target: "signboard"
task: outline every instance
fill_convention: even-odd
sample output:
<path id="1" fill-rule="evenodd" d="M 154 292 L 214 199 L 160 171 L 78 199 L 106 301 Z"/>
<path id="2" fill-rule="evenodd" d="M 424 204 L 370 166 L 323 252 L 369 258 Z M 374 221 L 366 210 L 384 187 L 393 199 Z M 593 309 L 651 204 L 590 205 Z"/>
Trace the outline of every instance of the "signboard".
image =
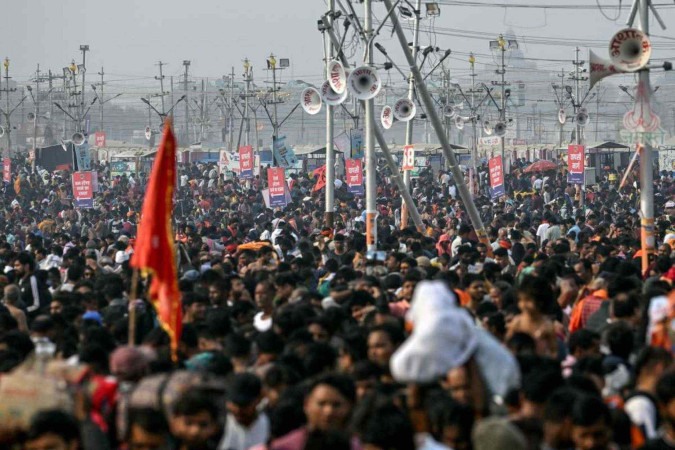
<path id="1" fill-rule="evenodd" d="M 286 206 L 286 198 L 285 191 L 286 193 L 285 170 L 281 167 L 274 167 L 267 170 L 269 192 L 270 196 L 270 206 L 273 207 L 281 206 L 282 207 Z"/>
<path id="2" fill-rule="evenodd" d="M 570 144 L 568 147 L 568 183 L 584 185 L 585 146 Z"/>
<path id="3" fill-rule="evenodd" d="M 113 178 L 117 176 L 128 175 L 135 174 L 137 166 L 136 161 L 128 161 L 121 160 L 117 161 L 111 161 L 110 166 L 111 171 L 111 175 Z"/>
<path id="4" fill-rule="evenodd" d="M 93 208 L 93 187 L 92 172 L 88 171 L 79 171 L 73 173 L 72 178 L 73 195 L 75 202 L 75 206 L 81 208 Z"/>
<path id="5" fill-rule="evenodd" d="M 351 146 L 351 158 L 364 158 L 363 137 L 363 130 L 359 129 L 355 129 L 350 131 Z"/>
<path id="6" fill-rule="evenodd" d="M 364 194 L 363 181 L 362 159 L 347 159 L 345 162 L 346 182 L 349 192 L 353 194 L 362 196 Z"/>
<path id="7" fill-rule="evenodd" d="M 101 131 L 95 133 L 94 138 L 95 136 L 95 146 L 98 147 L 105 147 L 106 143 L 106 136 L 105 132 Z"/>
<path id="8" fill-rule="evenodd" d="M 501 155 L 490 159 L 488 163 L 489 168 L 489 172 L 490 186 L 492 189 L 492 199 L 496 199 L 504 195 L 505 195 L 504 178 L 502 159 Z"/>
<path id="9" fill-rule="evenodd" d="M 244 146 L 239 148 L 239 175 L 241 179 L 253 179 L 253 162 L 254 162 L 252 146 Z"/>
<path id="10" fill-rule="evenodd" d="M 11 159 L 9 158 L 4 158 L 3 161 L 3 181 L 6 183 L 11 183 Z"/>
<path id="11" fill-rule="evenodd" d="M 79 171 L 87 171 L 91 170 L 91 155 L 88 143 L 85 142 L 81 145 L 75 145 L 74 148 L 75 148 L 76 168 Z"/>
<path id="12" fill-rule="evenodd" d="M 286 137 L 279 137 L 274 140 L 273 145 L 274 157 L 276 162 L 279 167 L 286 168 L 295 166 L 297 162 L 297 159 L 292 148 L 286 145 L 285 141 Z"/>
<path id="13" fill-rule="evenodd" d="M 479 141 L 480 145 L 489 146 L 495 146 L 500 145 L 501 141 L 501 138 L 497 136 L 491 136 L 489 137 L 483 137 L 479 139 Z"/>
<path id="14" fill-rule="evenodd" d="M 403 151 L 402 171 L 410 171 L 414 170 L 415 166 L 415 153 L 414 146 L 410 145 L 405 145 Z"/>

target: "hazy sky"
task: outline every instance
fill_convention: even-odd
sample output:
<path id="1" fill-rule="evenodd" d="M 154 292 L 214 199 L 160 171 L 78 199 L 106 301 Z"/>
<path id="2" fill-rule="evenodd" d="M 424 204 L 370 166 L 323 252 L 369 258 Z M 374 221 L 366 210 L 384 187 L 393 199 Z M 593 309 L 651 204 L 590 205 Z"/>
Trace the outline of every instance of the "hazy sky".
<path id="1" fill-rule="evenodd" d="M 191 59 L 193 75 L 215 77 L 227 73 L 234 64 L 239 75 L 242 59 L 248 56 L 256 67 L 262 69 L 267 55 L 273 51 L 277 56 L 291 58 L 292 72 L 283 76 L 316 80 L 321 78 L 322 42 L 315 23 L 327 7 L 323 0 L 253 0 L 245 1 L 223 0 L 196 0 L 191 2 L 174 0 L 119 0 L 111 1 L 89 0 L 2 0 L 2 35 L 0 56 L 12 59 L 11 73 L 17 81 L 25 80 L 35 69 L 36 63 L 58 72 L 74 58 L 80 62 L 79 44 L 89 44 L 91 50 L 87 56 L 88 74 L 94 75 L 101 67 L 115 80 L 157 75 L 156 61 L 168 62 L 165 75 L 182 74 L 182 59 Z M 484 39 L 470 39 L 453 36 L 435 35 L 435 46 L 454 49 L 452 65 L 461 74 L 467 66 L 465 52 L 489 53 L 487 36 L 511 29 L 523 37 L 521 47 L 528 57 L 572 60 L 573 46 L 534 44 L 531 38 L 575 39 L 605 48 L 612 34 L 623 26 L 627 13 L 624 9 L 619 22 L 608 21 L 594 6 L 595 0 L 497 0 L 506 4 L 587 5 L 588 9 L 543 9 L 470 7 L 450 5 L 465 0 L 441 0 L 442 15 L 435 21 L 436 31 L 467 30 L 486 34 Z M 656 45 L 654 56 L 660 58 L 675 57 L 675 26 L 663 32 L 654 21 L 652 32 L 671 39 L 653 38 Z M 666 23 L 675 24 L 675 7 L 664 0 L 657 3 L 669 5 L 660 9 Z M 394 49 L 389 30 L 384 28 L 380 41 L 389 49 Z M 544 69 L 559 69 L 562 63 L 553 61 L 537 63 Z M 384 17 L 384 5 L 376 1 L 374 8 L 376 17 Z M 602 5 L 617 5 L 619 0 L 599 0 Z M 422 43 L 428 43 L 432 34 L 423 32 Z M 489 58 L 478 56 L 479 64 Z M 614 16 L 616 9 L 605 11 Z"/>

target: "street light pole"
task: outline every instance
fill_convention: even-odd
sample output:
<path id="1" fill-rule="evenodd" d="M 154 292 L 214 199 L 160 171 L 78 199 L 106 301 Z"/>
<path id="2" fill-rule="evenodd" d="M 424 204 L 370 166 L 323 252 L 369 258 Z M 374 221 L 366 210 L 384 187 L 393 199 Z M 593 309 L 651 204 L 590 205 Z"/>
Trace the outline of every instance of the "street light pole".
<path id="1" fill-rule="evenodd" d="M 377 218 L 376 199 L 377 191 L 376 180 L 377 160 L 375 150 L 374 121 L 374 99 L 365 100 L 365 132 L 366 184 L 366 245 L 368 251 L 377 251 Z M 364 0 L 364 7 L 365 11 L 364 20 L 364 37 L 367 44 L 366 53 L 364 60 L 364 64 L 368 66 L 373 66 L 372 11 L 372 0 Z M 387 9 L 391 10 L 391 5 L 387 5 Z"/>
<path id="2" fill-rule="evenodd" d="M 77 128 L 77 131 L 82 131 L 82 121 L 84 121 L 85 107 L 85 86 L 86 64 L 86 52 L 89 51 L 89 45 L 80 45 L 80 49 L 82 52 L 82 84 L 81 99 L 80 103 L 81 111 Z"/>
<path id="3" fill-rule="evenodd" d="M 501 51 L 501 71 L 500 69 L 501 77 L 501 114 L 500 114 L 502 123 L 506 124 L 506 116 L 505 81 L 505 53 L 506 49 L 504 40 L 502 35 L 500 35 L 499 39 Z M 505 149 L 505 135 L 501 136 L 500 143 L 502 165 L 506 174 L 511 171 L 506 170 Z"/>
<path id="4" fill-rule="evenodd" d="M 334 204 L 335 174 L 335 155 L 333 146 L 334 132 L 334 107 L 330 105 L 326 105 L 326 171 L 325 200 L 325 218 L 326 226 L 333 228 L 334 224 L 334 214 L 335 208 Z M 324 33 L 325 49 L 325 67 L 327 80 L 331 77 L 329 67 L 333 58 L 334 48 L 331 39 L 327 38 Z M 331 28 L 333 24 L 333 14 L 335 7 L 335 0 L 329 0 L 329 9 L 328 20 Z"/>
<path id="5" fill-rule="evenodd" d="M 11 133 L 10 110 L 10 92 L 17 90 L 14 88 L 10 89 L 9 84 L 10 76 L 9 78 L 8 72 L 10 64 L 10 60 L 7 56 L 4 60 L 3 65 L 5 69 L 5 87 L 3 91 L 6 95 L 6 107 L 5 114 L 6 124 L 6 128 L 5 132 L 7 136 L 7 141 L 8 145 L 7 150 L 11 156 Z"/>
<path id="6" fill-rule="evenodd" d="M 413 58 L 417 59 L 419 36 L 419 29 L 421 17 L 421 0 L 417 0 L 414 12 L 414 21 L 412 50 Z M 406 123 L 405 146 L 413 145 L 413 120 L 408 120 Z M 415 89 L 415 80 L 411 71 L 408 78 L 408 99 L 414 103 Z M 402 202 L 401 209 L 401 229 L 407 228 L 408 224 L 408 209 L 404 202 Z M 410 193 L 411 183 L 411 171 L 406 169 L 403 173 L 405 187 Z"/>
<path id="7" fill-rule="evenodd" d="M 184 72 L 184 84 L 185 106 L 185 112 L 184 110 L 185 118 L 185 139 L 189 142 L 189 116 L 188 81 L 188 72 L 190 65 L 190 60 L 183 60 Z"/>

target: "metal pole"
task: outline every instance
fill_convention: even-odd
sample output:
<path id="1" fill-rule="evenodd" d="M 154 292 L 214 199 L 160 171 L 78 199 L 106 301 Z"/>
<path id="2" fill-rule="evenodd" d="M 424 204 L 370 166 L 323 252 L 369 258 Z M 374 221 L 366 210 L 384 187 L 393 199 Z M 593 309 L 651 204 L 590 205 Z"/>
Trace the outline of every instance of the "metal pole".
<path id="1" fill-rule="evenodd" d="M 229 118 L 228 141 L 228 149 L 231 153 L 233 150 L 232 146 L 233 144 L 233 127 L 234 97 L 234 67 L 231 68 L 230 85 L 229 108 Z"/>
<path id="2" fill-rule="evenodd" d="M 5 81 L 6 89 L 5 87 L 6 97 L 6 109 L 5 113 L 6 117 L 6 128 L 5 132 L 7 136 L 8 148 L 8 155 L 12 156 L 11 155 L 11 130 L 10 107 L 10 93 L 9 80 L 10 78 L 8 74 L 9 61 L 6 57 L 5 62 Z"/>
<path id="3" fill-rule="evenodd" d="M 473 140 L 471 148 L 471 165 L 469 181 L 469 189 L 474 196 L 478 196 L 478 184 L 477 182 L 479 178 L 477 175 L 477 152 L 478 154 L 477 145 L 478 140 L 477 133 L 477 117 L 475 107 L 475 79 L 476 75 L 475 70 L 475 60 L 473 54 L 471 54 L 470 58 L 472 86 L 471 89 L 471 106 L 473 135 Z M 474 179 L 476 179 L 476 183 L 474 183 Z"/>
<path id="4" fill-rule="evenodd" d="M 477 209 L 465 184 L 455 155 L 451 148 L 443 129 L 442 123 L 434 107 L 434 103 L 422 79 L 420 71 L 408 47 L 406 38 L 396 14 L 391 14 L 390 19 L 395 30 L 400 44 L 416 80 L 418 92 L 442 147 L 444 153 L 449 163 L 450 169 L 456 181 L 459 194 L 464 204 L 479 240 L 487 245 L 489 251 L 491 248 L 487 234 Z M 383 0 L 388 11 L 392 8 L 392 4 L 391 0 Z"/>
<path id="5" fill-rule="evenodd" d="M 249 145 L 250 133 L 249 103 L 249 94 L 251 77 L 251 73 L 248 64 L 245 65 L 246 70 L 245 77 L 246 77 L 245 98 L 245 145 Z M 275 124 L 276 122 L 276 115 L 275 117 Z M 276 137 L 276 131 L 275 134 Z"/>
<path id="6" fill-rule="evenodd" d="M 505 126 L 506 124 L 506 114 L 505 83 L 505 54 L 506 50 L 503 38 L 500 34 L 501 60 L 501 119 Z M 509 173 L 511 170 L 507 170 L 507 166 L 505 158 L 505 134 L 500 140 L 501 153 L 502 165 L 505 173 Z"/>
<path id="7" fill-rule="evenodd" d="M 421 0 L 416 0 L 415 16 L 413 36 L 412 53 L 414 59 L 417 59 L 419 36 L 420 15 L 421 7 Z M 409 120 L 406 124 L 405 145 L 413 145 L 413 120 Z M 414 102 L 415 88 L 415 82 L 412 72 L 409 74 L 408 85 L 408 99 Z M 405 229 L 408 225 L 408 211 L 404 202 L 401 208 L 401 229 Z M 406 191 L 410 192 L 411 184 L 411 171 L 408 170 L 403 172 L 404 188 Z"/>
<path id="8" fill-rule="evenodd" d="M 79 119 L 78 126 L 76 131 L 84 131 L 82 127 L 82 122 L 84 121 L 85 107 L 85 100 L 86 102 L 85 93 L 85 86 L 86 64 L 86 53 L 89 49 L 89 45 L 81 45 L 80 49 L 82 52 L 82 64 L 83 68 L 82 73 L 81 103 L 80 104 L 81 108 L 81 112 L 78 118 Z"/>
<path id="9" fill-rule="evenodd" d="M 649 139 L 644 139 L 642 150 L 640 154 L 640 194 L 641 228 L 642 270 L 643 274 L 647 271 L 649 264 L 649 255 L 654 253 L 655 247 L 654 222 L 654 196 L 652 154 L 652 149 Z M 649 4 L 647 0 L 634 0 L 638 2 L 638 7 L 640 19 L 638 28 L 646 35 L 649 36 L 649 12 L 648 8 Z M 639 80 L 640 84 L 639 88 L 643 89 L 646 104 L 650 106 L 651 96 L 650 74 L 649 69 L 645 68 L 639 72 Z M 652 110 L 649 106 L 648 110 Z"/>
<path id="10" fill-rule="evenodd" d="M 163 67 L 164 63 L 160 60 L 158 63 L 160 76 L 154 78 L 159 80 L 160 82 L 160 87 L 161 107 L 162 115 L 166 114 L 165 113 L 165 103 L 164 96 L 165 94 L 163 86 L 163 82 L 164 78 L 163 73 Z"/>
<path id="11" fill-rule="evenodd" d="M 34 175 L 35 170 L 37 155 L 37 136 L 38 122 L 40 114 L 40 108 L 39 99 L 40 93 L 39 89 L 40 79 L 40 68 L 38 63 L 36 73 L 36 91 L 34 99 L 33 97 L 34 102 L 35 110 L 33 137 L 33 157 L 31 161 L 31 171 Z"/>
<path id="12" fill-rule="evenodd" d="M 273 88 L 272 94 L 273 108 L 273 144 L 278 138 L 278 126 L 277 103 L 277 98 L 276 75 L 276 62 L 272 64 Z M 274 61 L 275 60 L 274 55 L 270 55 L 270 59 Z"/>
<path id="13" fill-rule="evenodd" d="M 580 97 L 579 82 L 581 78 L 580 69 L 581 63 L 579 59 L 579 54 L 580 50 L 579 47 L 576 47 L 575 52 L 575 78 L 574 76 L 575 84 L 575 99 L 573 103 L 574 105 L 576 130 L 575 135 L 575 142 L 578 146 L 582 143 L 581 134 L 581 128 L 579 124 L 576 120 L 576 116 L 580 109 Z M 585 190 L 583 184 L 579 186 L 580 192 L 580 206 L 584 209 L 585 199 Z M 585 159 L 585 151 L 583 156 Z"/>
<path id="14" fill-rule="evenodd" d="M 190 64 L 190 60 L 183 60 L 184 70 L 184 92 L 185 98 L 184 102 L 185 126 L 185 139 L 189 141 L 189 109 L 188 86 L 188 72 Z"/>
<path id="15" fill-rule="evenodd" d="M 104 115 L 103 117 L 104 111 L 103 113 L 104 103 L 104 68 L 102 67 L 100 72 L 97 74 L 101 76 L 100 89 L 100 95 L 99 104 L 100 114 L 99 129 L 104 132 L 103 119 Z"/>
<path id="16" fill-rule="evenodd" d="M 326 109 L 326 175 L 325 198 L 325 216 L 326 226 L 333 228 L 334 224 L 334 214 L 335 208 L 334 204 L 335 174 L 335 155 L 333 146 L 334 134 L 334 107 L 327 104 Z M 325 60 L 326 74 L 327 79 L 330 79 L 329 65 L 333 57 L 334 51 L 333 45 L 331 39 L 324 39 L 326 47 L 325 48 L 326 56 Z M 332 14 L 335 7 L 335 0 L 329 0 L 329 9 L 328 20 L 331 25 L 333 24 L 333 18 Z"/>
<path id="17" fill-rule="evenodd" d="M 377 191 L 376 180 L 377 160 L 375 151 L 374 120 L 374 99 L 365 100 L 365 129 L 366 189 L 366 243 L 368 251 L 377 251 L 377 218 L 376 199 Z M 363 63 L 371 67 L 373 63 L 372 22 L 372 0 L 364 0 L 364 7 L 365 11 L 364 22 L 364 37 L 367 44 L 366 54 Z M 391 10 L 391 4 L 388 4 L 386 10 Z"/>

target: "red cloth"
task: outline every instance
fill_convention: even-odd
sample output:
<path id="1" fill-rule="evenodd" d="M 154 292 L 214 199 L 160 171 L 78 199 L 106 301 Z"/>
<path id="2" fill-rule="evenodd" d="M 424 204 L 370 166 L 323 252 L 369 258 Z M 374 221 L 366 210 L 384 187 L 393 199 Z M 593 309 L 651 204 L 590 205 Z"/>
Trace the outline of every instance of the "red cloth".
<path id="1" fill-rule="evenodd" d="M 134 252 L 130 266 L 141 269 L 144 273 L 153 275 L 149 291 L 150 299 L 157 311 L 159 322 L 170 337 L 173 357 L 177 358 L 177 350 L 182 330 L 182 309 L 179 290 L 171 218 L 173 207 L 174 188 L 176 179 L 176 142 L 172 130 L 170 121 L 167 120 L 147 188 Z"/>
<path id="2" fill-rule="evenodd" d="M 317 191 L 326 186 L 326 164 L 313 171 L 312 176 L 314 178 L 317 180 L 315 185 L 312 191 Z"/>

